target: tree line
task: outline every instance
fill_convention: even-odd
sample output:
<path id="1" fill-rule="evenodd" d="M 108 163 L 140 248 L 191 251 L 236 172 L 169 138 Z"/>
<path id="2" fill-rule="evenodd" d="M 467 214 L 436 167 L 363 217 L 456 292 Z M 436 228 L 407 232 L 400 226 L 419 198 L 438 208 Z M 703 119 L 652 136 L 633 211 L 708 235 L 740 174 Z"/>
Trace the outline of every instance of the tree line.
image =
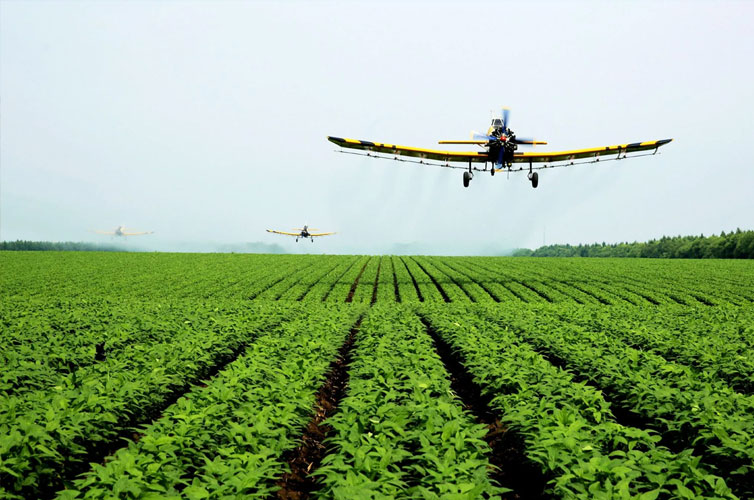
<path id="1" fill-rule="evenodd" d="M 535 250 L 525 249 L 518 249 L 512 255 L 517 256 L 550 257 L 625 257 L 648 258 L 689 258 L 750 259 L 754 258 L 754 231 L 743 231 L 738 229 L 727 234 L 723 231 L 720 235 L 704 236 L 677 236 L 671 237 L 665 236 L 645 242 L 622 243 L 610 244 L 602 243 L 571 245 L 549 245 L 540 247 Z"/>
<path id="2" fill-rule="evenodd" d="M 39 241 L 18 240 L 14 241 L 0 241 L 0 251 L 4 250 L 13 251 L 128 251 L 116 245 L 101 244 L 82 242 L 61 242 Z"/>

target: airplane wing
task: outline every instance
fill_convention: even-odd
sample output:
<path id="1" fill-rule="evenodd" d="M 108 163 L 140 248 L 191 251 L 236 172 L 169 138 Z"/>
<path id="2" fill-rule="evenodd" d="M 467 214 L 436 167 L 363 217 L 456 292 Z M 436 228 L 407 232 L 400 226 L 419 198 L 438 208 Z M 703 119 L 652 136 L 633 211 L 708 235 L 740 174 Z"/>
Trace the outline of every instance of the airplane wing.
<path id="1" fill-rule="evenodd" d="M 392 155 L 395 160 L 399 156 L 405 156 L 433 160 L 438 160 L 446 164 L 440 166 L 464 169 L 468 166 L 451 165 L 447 162 L 461 162 L 468 165 L 469 162 L 480 163 L 489 162 L 488 151 L 466 152 L 460 152 L 417 148 L 328 136 L 328 140 L 341 147 L 367 151 L 367 155 L 371 152 Z M 520 152 L 514 153 L 513 163 L 547 163 L 566 162 L 583 159 L 591 159 L 597 162 L 601 157 L 625 155 L 631 153 L 656 150 L 674 139 L 663 140 L 649 141 L 585 149 L 551 152 Z M 444 143 L 463 143 L 476 144 L 480 141 L 440 141 Z M 376 157 L 392 159 L 384 156 L 371 155 Z M 513 170 L 524 170 L 522 167 Z M 438 164 L 427 163 L 438 166 Z"/>
<path id="2" fill-rule="evenodd" d="M 326 233 L 310 233 L 309 236 L 314 237 L 324 236 L 336 234 L 336 232 L 328 232 Z"/>
<path id="3" fill-rule="evenodd" d="M 293 233 L 280 231 L 272 230 L 267 229 L 266 231 L 272 233 L 284 235 L 295 236 L 297 237 L 300 236 L 300 233 Z"/>
<path id="4" fill-rule="evenodd" d="M 567 151 L 549 152 L 530 152 L 514 153 L 513 163 L 549 163 L 563 161 L 569 161 L 588 158 L 598 159 L 605 156 L 616 155 L 623 155 L 630 153 L 654 150 L 672 141 L 673 139 L 641 142 L 609 146 L 598 148 L 580 149 Z"/>
<path id="5" fill-rule="evenodd" d="M 464 152 L 418 148 L 366 141 L 328 136 L 329 141 L 341 147 L 362 150 L 399 156 L 415 157 L 421 159 L 428 159 L 446 162 L 484 162 L 488 161 L 488 156 L 486 151 L 480 151 Z"/>
<path id="6" fill-rule="evenodd" d="M 148 231 L 150 232 L 123 232 L 122 235 L 125 236 L 129 236 L 144 235 L 151 234 L 155 233 L 152 231 Z"/>

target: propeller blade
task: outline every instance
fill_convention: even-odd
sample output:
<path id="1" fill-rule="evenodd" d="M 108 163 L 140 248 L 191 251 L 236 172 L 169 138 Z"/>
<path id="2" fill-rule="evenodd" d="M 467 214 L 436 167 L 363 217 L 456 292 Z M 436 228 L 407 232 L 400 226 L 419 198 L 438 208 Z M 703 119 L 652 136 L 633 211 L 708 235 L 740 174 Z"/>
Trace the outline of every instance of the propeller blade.
<path id="1" fill-rule="evenodd" d="M 480 140 L 491 141 L 496 139 L 495 137 L 489 136 L 485 134 L 482 134 L 472 131 L 471 136 L 473 140 Z"/>
<path id="2" fill-rule="evenodd" d="M 548 143 L 545 141 L 539 141 L 534 139 L 526 138 L 520 138 L 516 137 L 511 141 L 517 144 L 530 145 L 544 145 Z"/>
<path id="3" fill-rule="evenodd" d="M 485 144 L 489 141 L 486 139 L 480 139 L 478 140 L 444 140 L 438 141 L 438 144 Z"/>
<path id="4" fill-rule="evenodd" d="M 510 108 L 503 108 L 502 111 L 502 117 L 504 129 L 506 132 L 508 128 L 510 110 L 508 109 Z"/>

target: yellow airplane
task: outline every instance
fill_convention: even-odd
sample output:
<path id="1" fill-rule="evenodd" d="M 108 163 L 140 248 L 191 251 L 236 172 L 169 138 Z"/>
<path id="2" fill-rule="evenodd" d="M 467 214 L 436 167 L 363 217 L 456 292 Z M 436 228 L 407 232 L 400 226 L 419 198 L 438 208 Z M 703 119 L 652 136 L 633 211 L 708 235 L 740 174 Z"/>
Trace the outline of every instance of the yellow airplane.
<path id="1" fill-rule="evenodd" d="M 267 229 L 266 231 L 272 233 L 284 235 L 292 236 L 296 237 L 296 242 L 298 242 L 299 238 L 310 238 L 313 243 L 314 241 L 314 237 L 318 237 L 336 234 L 335 232 L 319 233 L 311 233 L 310 230 L 315 231 L 318 229 L 310 228 L 305 224 L 303 228 L 297 228 L 293 231 L 300 231 L 297 233 L 285 232 L 281 231 L 271 230 Z"/>
<path id="2" fill-rule="evenodd" d="M 366 151 L 361 153 L 340 150 L 340 152 L 450 168 L 464 169 L 463 178 L 463 186 L 467 188 L 475 171 L 487 171 L 487 163 L 490 163 L 490 171 L 493 176 L 498 171 L 515 172 L 526 170 L 528 165 L 528 178 L 535 189 L 538 185 L 538 174 L 535 170 L 573 165 L 579 163 L 594 163 L 605 157 L 617 156 L 609 159 L 624 159 L 630 153 L 650 151 L 654 152 L 631 156 L 643 156 L 647 154 L 656 154 L 659 147 L 670 142 L 674 139 L 630 143 L 603 147 L 553 152 L 517 152 L 518 145 L 539 145 L 548 143 L 532 139 L 517 138 L 514 132 L 508 127 L 510 112 L 504 107 L 501 117 L 494 117 L 486 134 L 472 133 L 472 140 L 441 140 L 438 144 L 475 144 L 483 147 L 483 151 L 460 152 L 409 147 L 390 144 L 328 136 L 328 140 L 341 147 Z M 406 160 L 398 157 L 416 157 L 420 160 Z M 451 165 L 451 163 L 467 163 L 467 166 Z M 371 153 L 382 153 L 393 156 L 384 156 Z M 443 163 L 428 162 L 424 160 L 435 160 Z M 483 167 L 472 165 L 484 163 Z M 532 166 L 536 163 L 545 165 Z"/>
<path id="3" fill-rule="evenodd" d="M 153 234 L 153 231 L 145 232 L 127 232 L 125 226 L 120 225 L 113 231 L 108 232 L 104 231 L 95 230 L 94 232 L 98 234 L 117 236 L 121 237 L 142 235 Z"/>

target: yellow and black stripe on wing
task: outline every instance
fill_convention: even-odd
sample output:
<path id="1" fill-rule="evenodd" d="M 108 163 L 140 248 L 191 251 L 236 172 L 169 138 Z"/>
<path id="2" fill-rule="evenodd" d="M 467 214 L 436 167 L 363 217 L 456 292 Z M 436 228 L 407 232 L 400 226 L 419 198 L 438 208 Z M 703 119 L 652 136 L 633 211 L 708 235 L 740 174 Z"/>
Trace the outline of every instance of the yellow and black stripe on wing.
<path id="1" fill-rule="evenodd" d="M 654 150 L 672 141 L 674 139 L 665 139 L 663 140 L 640 142 L 596 148 L 554 152 L 531 152 L 515 153 L 513 161 L 517 163 L 523 162 L 528 163 L 546 163 L 591 158 L 598 158 L 606 156 Z"/>
<path id="2" fill-rule="evenodd" d="M 472 152 L 462 152 L 417 148 L 383 143 L 328 136 L 329 141 L 341 147 L 368 151 L 393 155 L 435 160 L 445 162 L 483 162 L 488 161 L 488 155 L 486 151 Z"/>

